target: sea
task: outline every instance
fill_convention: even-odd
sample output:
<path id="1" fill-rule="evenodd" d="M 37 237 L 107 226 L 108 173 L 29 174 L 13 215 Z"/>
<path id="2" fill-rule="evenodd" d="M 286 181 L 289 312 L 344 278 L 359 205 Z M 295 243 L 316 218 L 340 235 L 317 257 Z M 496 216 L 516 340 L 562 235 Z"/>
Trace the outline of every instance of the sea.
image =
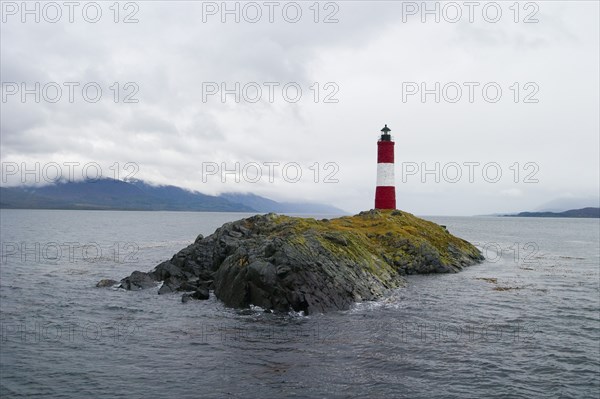
<path id="1" fill-rule="evenodd" d="M 228 309 L 213 296 L 208 300 L 182 303 L 180 294 L 157 295 L 157 288 L 133 292 L 112 288 L 95 288 L 100 279 L 120 280 L 135 270 L 147 271 L 194 241 L 198 234 L 208 235 L 224 223 L 251 215 L 237 213 L 23 210 L 1 210 L 0 319 L 0 398 L 538 398 L 600 398 L 600 219 L 484 217 L 424 217 L 447 227 L 449 231 L 479 246 L 487 260 L 455 274 L 409 276 L 407 286 L 396 290 L 381 300 L 357 304 L 349 310 L 323 314 L 271 313 L 259 308 Z"/>

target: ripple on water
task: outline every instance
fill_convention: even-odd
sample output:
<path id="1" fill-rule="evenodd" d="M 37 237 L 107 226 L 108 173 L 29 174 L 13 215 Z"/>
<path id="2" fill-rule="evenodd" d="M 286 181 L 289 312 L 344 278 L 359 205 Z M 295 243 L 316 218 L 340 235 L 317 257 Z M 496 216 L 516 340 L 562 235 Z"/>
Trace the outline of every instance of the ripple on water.
<path id="1" fill-rule="evenodd" d="M 2 264 L 0 290 L 2 327 L 0 396 L 5 397 L 199 397 L 400 397 L 415 398 L 482 397 L 491 398 L 570 397 L 598 399 L 600 347 L 597 226 L 575 221 L 535 221 L 512 221 L 454 217 L 443 221 L 452 231 L 472 241 L 493 242 L 505 238 L 499 260 L 470 267 L 455 275 L 409 276 L 408 284 L 378 301 L 359 303 L 347 311 L 308 315 L 268 313 L 259 308 L 231 310 L 215 299 L 181 303 L 181 295 L 156 295 L 157 288 L 136 292 L 91 287 L 101 278 L 121 278 L 135 269 L 148 270 L 190 242 L 201 229 L 210 230 L 224 221 L 223 216 L 202 214 L 121 213 L 117 214 L 80 212 L 78 218 L 46 217 L 43 212 L 27 224 L 53 235 L 57 224 L 75 234 L 90 235 L 89 228 L 101 219 L 115 229 L 97 231 L 97 240 L 111 241 L 119 234 L 120 218 L 125 217 L 147 243 L 141 241 L 138 264 L 115 264 L 104 260 L 95 264 Z M 534 235 L 539 248 L 538 264 L 523 264 L 508 250 L 514 241 L 529 242 Z M 50 340 L 36 333 L 38 324 L 63 328 L 62 338 Z M 2 229 L 17 232 L 29 213 L 6 219 L 3 209 Z M 494 291 L 495 287 L 517 286 L 521 289 Z M 21 324 L 28 329 L 24 336 L 17 329 Z M 175 226 L 170 236 L 167 227 L 159 229 L 155 226 Z M 496 285 L 479 278 L 497 279 Z"/>

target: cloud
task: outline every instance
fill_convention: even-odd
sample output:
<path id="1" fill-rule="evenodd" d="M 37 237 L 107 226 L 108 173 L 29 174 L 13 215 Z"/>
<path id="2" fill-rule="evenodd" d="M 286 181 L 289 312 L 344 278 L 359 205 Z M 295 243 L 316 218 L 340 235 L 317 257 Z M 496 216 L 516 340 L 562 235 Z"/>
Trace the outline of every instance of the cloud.
<path id="1" fill-rule="evenodd" d="M 402 2 L 338 2 L 338 10 L 321 8 L 317 24 L 309 3 L 303 3 L 302 20 L 289 24 L 276 13 L 274 21 L 220 23 L 220 14 L 202 23 L 202 2 L 141 2 L 135 24 L 114 23 L 107 2 L 101 22 L 20 23 L 18 17 L 1 24 L 1 82 L 49 83 L 78 82 L 74 101 L 47 102 L 21 101 L 18 95 L 1 104 L 1 154 L 3 162 L 94 161 L 105 166 L 134 162 L 140 166 L 136 177 L 163 184 L 173 184 L 208 193 L 253 192 L 280 200 L 320 200 L 354 211 L 372 207 L 376 168 L 376 139 L 384 122 L 394 130 L 397 163 L 497 162 L 502 166 L 503 180 L 493 185 L 482 179 L 455 184 L 417 180 L 404 183 L 398 179 L 399 206 L 412 212 L 432 214 L 476 214 L 497 212 L 504 204 L 496 198 L 510 198 L 514 211 L 540 204 L 566 190 L 584 196 L 598 193 L 598 41 L 597 3 L 540 3 L 537 24 L 514 23 L 507 2 L 500 23 L 490 24 L 477 17 L 475 23 L 421 23 L 419 14 L 404 22 Z M 252 163 L 299 164 L 304 177 L 296 184 L 284 180 L 282 167 L 275 171 L 275 182 L 203 180 L 202 165 L 213 163 L 233 168 L 237 161 L 241 168 Z M 422 103 L 420 93 L 403 101 L 404 82 L 426 82 L 427 88 L 456 81 L 463 91 L 461 102 L 435 101 L 430 93 Z M 206 96 L 205 85 L 211 83 L 231 89 L 237 84 L 262 87 L 260 100 L 235 102 L 233 94 Z M 481 87 L 491 81 L 502 87 L 502 100 L 494 104 L 483 100 Z M 83 100 L 81 87 L 92 81 L 103 89 L 98 103 Z M 291 83 L 301 88 L 302 94 L 297 103 L 286 102 L 283 87 Z M 527 162 L 539 165 L 538 183 L 526 186 Z M 474 103 L 468 102 L 466 82 L 479 82 Z M 523 103 L 523 99 L 533 92 L 528 82 L 536 83 L 538 103 Z M 321 23 L 333 11 L 339 23 Z M 332 172 L 337 184 L 323 181 Z M 276 82 L 270 101 L 268 82 Z M 515 88 L 519 91 L 519 102 L 514 102 Z M 517 180 L 510 165 L 517 164 Z M 137 102 L 124 102 L 128 95 Z"/>
<path id="2" fill-rule="evenodd" d="M 510 189 L 502 190 L 500 191 L 500 195 L 508 197 L 519 197 L 523 196 L 523 194 L 522 190 L 516 188 L 512 188 Z"/>

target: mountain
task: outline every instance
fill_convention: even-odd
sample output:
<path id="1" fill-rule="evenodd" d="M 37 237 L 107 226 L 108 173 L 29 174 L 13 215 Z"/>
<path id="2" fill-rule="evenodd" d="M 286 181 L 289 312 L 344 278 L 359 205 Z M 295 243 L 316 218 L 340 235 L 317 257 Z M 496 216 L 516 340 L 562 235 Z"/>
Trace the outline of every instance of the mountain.
<path id="1" fill-rule="evenodd" d="M 220 198 L 224 198 L 231 202 L 242 204 L 254 209 L 259 212 L 292 213 L 321 214 L 341 215 L 346 213 L 345 211 L 330 205 L 315 203 L 277 202 L 254 194 L 230 193 L 220 194 Z"/>
<path id="2" fill-rule="evenodd" d="M 63 182 L 52 185 L 37 187 L 20 187 L 0 188 L 0 208 L 50 209 L 144 210 L 193 211 L 229 211 L 251 212 L 255 210 L 240 204 L 235 204 L 220 198 L 186 190 L 173 186 L 153 186 L 138 180 L 128 182 L 111 179 L 99 179 L 74 182 Z"/>
<path id="3" fill-rule="evenodd" d="M 310 212 L 311 207 L 324 211 L 312 213 L 330 213 L 326 210 L 335 208 L 320 204 L 282 204 L 257 195 L 244 194 L 238 197 L 242 200 L 253 198 L 246 203 L 235 201 L 235 195 L 212 196 L 170 185 L 160 186 L 152 185 L 140 180 L 125 181 L 110 179 L 99 179 L 74 182 L 61 182 L 52 185 L 37 187 L 0 187 L 0 208 L 27 209 L 80 209 L 103 210 L 129 210 L 186 211 L 243 212 L 262 212 L 297 213 Z M 256 203 L 256 208 L 248 204 Z M 342 213 L 338 209 L 336 213 Z"/>
<path id="4" fill-rule="evenodd" d="M 562 212 L 567 210 L 571 210 L 584 208 L 591 207 L 596 207 L 600 206 L 600 197 L 588 196 L 590 197 L 569 197 L 557 198 L 543 204 L 535 209 L 536 212 Z"/>
<path id="5" fill-rule="evenodd" d="M 600 218 L 600 208 L 590 207 L 585 208 L 568 210 L 563 212 L 522 212 L 517 214 L 511 215 L 502 215 L 505 216 L 528 217 L 554 217 L 577 218 Z"/>

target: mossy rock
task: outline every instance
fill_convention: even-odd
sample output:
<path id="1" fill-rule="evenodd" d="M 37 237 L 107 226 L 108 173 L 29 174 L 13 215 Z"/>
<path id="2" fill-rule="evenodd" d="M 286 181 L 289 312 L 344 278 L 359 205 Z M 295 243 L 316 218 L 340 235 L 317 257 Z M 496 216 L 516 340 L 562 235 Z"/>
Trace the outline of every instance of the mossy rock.
<path id="1" fill-rule="evenodd" d="M 217 297 L 230 307 L 243 307 L 253 305 L 280 311 L 303 311 L 307 313 L 347 309 L 355 302 L 380 298 L 389 290 L 403 286 L 407 282 L 402 275 L 413 274 L 456 272 L 483 259 L 481 253 L 470 243 L 451 234 L 443 227 L 403 211 L 371 210 L 352 216 L 321 220 L 285 216 L 275 214 L 259 215 L 225 224 L 211 235 L 199 240 L 150 272 L 151 276 L 175 275 L 173 268 L 192 263 L 193 267 L 187 267 L 186 272 L 194 274 L 191 278 L 211 279 Z"/>

